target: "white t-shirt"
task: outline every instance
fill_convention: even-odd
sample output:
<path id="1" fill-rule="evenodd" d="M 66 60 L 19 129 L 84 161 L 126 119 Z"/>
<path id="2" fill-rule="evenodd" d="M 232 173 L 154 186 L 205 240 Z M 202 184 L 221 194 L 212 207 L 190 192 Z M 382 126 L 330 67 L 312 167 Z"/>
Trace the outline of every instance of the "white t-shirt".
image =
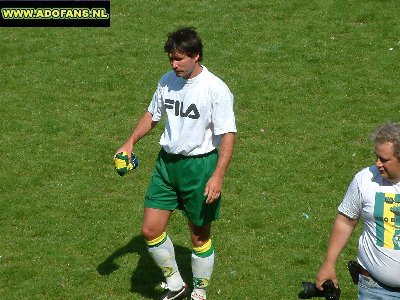
<path id="1" fill-rule="evenodd" d="M 358 261 L 365 269 L 369 271 L 374 278 L 383 283 L 393 287 L 400 287 L 400 183 L 393 183 L 383 178 L 375 166 L 371 166 L 362 170 L 356 174 L 350 185 L 344 198 L 338 209 L 343 214 L 353 219 L 362 217 L 364 221 L 364 226 L 363 231 L 359 239 L 358 256 Z"/>
<path id="2" fill-rule="evenodd" d="M 167 153 L 180 154 L 187 156 L 200 155 L 214 150 L 220 143 L 222 135 L 229 132 L 236 132 L 235 118 L 233 108 L 233 96 L 226 84 L 220 79 L 214 75 L 204 66 L 202 72 L 194 78 L 186 79 L 176 76 L 175 71 L 170 71 L 161 77 L 148 109 L 153 116 L 152 121 L 160 121 L 165 114 L 167 115 L 166 125 L 165 130 L 160 139 L 160 144 Z"/>

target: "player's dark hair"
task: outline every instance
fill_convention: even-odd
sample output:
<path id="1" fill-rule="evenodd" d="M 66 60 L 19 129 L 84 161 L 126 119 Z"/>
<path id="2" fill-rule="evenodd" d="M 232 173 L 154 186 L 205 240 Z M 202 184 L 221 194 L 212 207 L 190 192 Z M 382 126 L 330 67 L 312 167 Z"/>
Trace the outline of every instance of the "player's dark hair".
<path id="1" fill-rule="evenodd" d="M 203 57 L 203 47 L 201 39 L 194 27 L 185 27 L 177 30 L 168 34 L 168 38 L 164 46 L 164 51 L 168 53 L 178 52 L 186 55 L 190 57 L 193 57 L 198 54 L 199 56 L 199 62 L 201 62 Z"/>
<path id="2" fill-rule="evenodd" d="M 394 156 L 400 159 L 400 123 L 386 123 L 380 127 L 376 129 L 376 130 L 372 135 L 372 139 L 373 139 L 375 143 L 382 143 L 389 142 L 393 143 L 394 152 Z"/>

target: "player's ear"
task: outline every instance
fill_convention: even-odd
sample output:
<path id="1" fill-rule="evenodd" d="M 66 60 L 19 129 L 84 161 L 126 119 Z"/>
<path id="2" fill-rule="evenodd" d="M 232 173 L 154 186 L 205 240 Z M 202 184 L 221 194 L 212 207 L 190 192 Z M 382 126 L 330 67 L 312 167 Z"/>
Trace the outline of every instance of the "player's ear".
<path id="1" fill-rule="evenodd" d="M 199 63 L 200 54 L 195 54 L 193 57 L 195 61 L 195 63 Z"/>

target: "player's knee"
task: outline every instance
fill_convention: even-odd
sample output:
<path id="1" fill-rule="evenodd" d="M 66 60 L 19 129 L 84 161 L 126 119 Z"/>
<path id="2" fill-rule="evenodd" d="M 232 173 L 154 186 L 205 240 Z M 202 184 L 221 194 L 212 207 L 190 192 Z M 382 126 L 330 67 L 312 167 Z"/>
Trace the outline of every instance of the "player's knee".
<path id="1" fill-rule="evenodd" d="M 163 230 L 158 230 L 158 229 L 147 226 L 143 226 L 142 229 L 142 234 L 145 239 L 149 241 L 157 238 L 163 234 Z"/>
<path id="2" fill-rule="evenodd" d="M 211 223 L 203 226 L 197 226 L 191 223 L 189 223 L 189 225 L 191 233 L 192 243 L 194 247 L 198 247 L 203 245 L 204 244 L 210 239 L 211 235 Z"/>

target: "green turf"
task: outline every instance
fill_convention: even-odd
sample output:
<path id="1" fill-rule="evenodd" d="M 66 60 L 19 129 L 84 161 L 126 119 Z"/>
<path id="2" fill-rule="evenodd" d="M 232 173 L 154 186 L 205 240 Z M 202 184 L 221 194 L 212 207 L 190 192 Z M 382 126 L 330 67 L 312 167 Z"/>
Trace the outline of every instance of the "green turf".
<path id="1" fill-rule="evenodd" d="M 243 1 L 125 1 L 113 0 L 111 6 L 111 28 L 0 28 L 0 156 L 0 299 L 153 299 L 158 293 L 156 286 L 162 279 L 148 255 L 140 234 L 144 194 L 157 152 L 162 125 L 140 142 L 135 149 L 140 161 L 139 168 L 120 178 L 113 168 L 112 157 L 148 105 L 159 77 L 170 68 L 163 47 L 167 33 L 179 26 L 196 26 L 205 43 L 204 64 L 227 83 L 234 94 L 238 130 L 236 150 L 224 186 L 222 215 L 213 230 L 217 258 L 209 295 L 209 299 L 296 299 L 302 280 L 312 281 L 323 258 L 330 229 L 339 203 L 353 175 L 360 169 L 373 163 L 373 151 L 368 135 L 374 127 L 387 121 L 398 121 L 399 69 L 398 1 L 384 1 Z M 190 281 L 190 244 L 184 218 L 177 212 L 167 230 L 176 245 L 177 258 L 186 281 Z M 356 290 L 346 269 L 346 262 L 356 257 L 357 239 L 356 235 L 340 257 L 337 270 L 342 290 L 342 299 L 355 299 Z"/>

